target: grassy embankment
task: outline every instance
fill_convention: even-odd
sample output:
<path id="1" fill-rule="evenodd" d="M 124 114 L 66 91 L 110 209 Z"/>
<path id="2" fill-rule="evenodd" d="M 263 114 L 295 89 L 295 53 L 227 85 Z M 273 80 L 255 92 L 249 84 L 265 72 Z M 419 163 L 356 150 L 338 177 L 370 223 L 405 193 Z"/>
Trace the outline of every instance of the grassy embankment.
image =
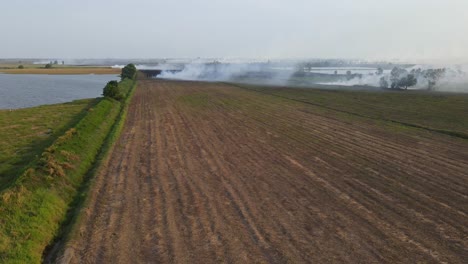
<path id="1" fill-rule="evenodd" d="M 92 107 L 97 103 L 99 99 L 85 99 L 62 104 L 47 105 L 29 108 L 12 110 L 0 110 L 0 138 L 3 138 L 0 142 L 0 191 L 5 188 L 7 184 L 23 173 L 26 166 L 44 151 L 43 150 L 67 130 L 74 126 L 81 119 L 86 115 L 88 109 Z"/>
<path id="2" fill-rule="evenodd" d="M 59 232 L 61 225 L 66 218 L 71 205 L 77 198 L 78 190 L 82 185 L 86 175 L 95 165 L 96 158 L 101 151 L 104 141 L 108 146 L 117 137 L 118 131 L 117 126 L 121 126 L 120 122 L 115 121 L 123 118 L 128 101 L 128 97 L 123 103 L 112 99 L 105 98 L 97 99 L 98 101 L 77 124 L 55 140 L 52 145 L 45 149 L 41 156 L 30 164 L 29 168 L 0 193 L 0 263 L 41 263 L 44 249 L 49 245 Z M 128 96 L 134 85 L 134 80 L 125 80 L 119 84 Z"/>
<path id="3" fill-rule="evenodd" d="M 87 194 L 89 190 L 93 189 L 95 182 L 95 178 L 91 177 L 82 187 L 80 191 L 81 195 L 77 196 L 73 203 L 74 205 L 73 211 L 70 211 L 68 218 L 62 227 L 61 233 L 54 243 L 54 244 L 48 246 L 53 246 L 45 256 L 47 261 L 54 263 L 59 258 L 66 257 L 66 247 L 75 239 L 80 236 L 80 231 L 82 219 L 85 215 L 88 206 L 90 202 L 90 198 Z M 106 164 L 109 160 L 109 155 L 115 146 L 114 142 L 118 139 L 123 128 L 126 118 L 130 101 L 136 89 L 132 88 L 124 101 L 121 109 L 121 113 L 115 123 L 109 135 L 104 143 L 100 153 L 96 159 L 96 164 L 88 174 L 92 176 L 99 174 L 101 170 L 105 169 Z"/>
<path id="4" fill-rule="evenodd" d="M 421 128 L 463 138 L 468 139 L 468 120 L 467 116 L 468 110 L 468 95 L 464 94 L 436 93 L 432 93 L 416 91 L 354 91 L 332 90 L 309 89 L 299 88 L 279 88 L 245 85 L 237 85 L 240 87 L 292 100 L 323 107 L 329 109 L 369 118 L 386 122 L 390 121 L 405 127 L 414 127 Z"/>

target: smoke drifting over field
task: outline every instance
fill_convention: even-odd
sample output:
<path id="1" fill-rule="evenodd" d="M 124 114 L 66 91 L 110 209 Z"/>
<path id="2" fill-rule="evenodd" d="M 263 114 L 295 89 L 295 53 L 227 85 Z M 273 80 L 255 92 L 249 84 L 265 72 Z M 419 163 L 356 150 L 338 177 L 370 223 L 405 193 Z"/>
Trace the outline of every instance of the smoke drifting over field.
<path id="1" fill-rule="evenodd" d="M 294 66 L 297 62 L 281 62 L 259 61 L 221 61 L 217 60 L 209 61 L 210 62 L 199 60 L 181 65 L 170 70 L 171 66 L 165 65 L 160 65 L 161 69 L 166 69 L 157 77 L 159 78 L 185 80 L 214 81 L 226 81 L 249 82 L 255 82 L 259 81 L 266 84 L 273 85 L 286 85 L 295 71 Z"/>
<path id="2" fill-rule="evenodd" d="M 424 72 L 431 69 L 445 69 L 443 74 L 431 88 L 435 91 L 460 92 L 468 92 L 468 66 L 456 65 L 404 65 L 382 64 L 384 68 L 381 73 L 377 72 L 380 67 L 378 63 L 349 62 L 343 63 L 323 61 L 316 62 L 296 61 L 243 61 L 197 60 L 195 61 L 175 64 L 171 63 L 161 64 L 154 67 L 162 70 L 161 74 L 156 77 L 160 78 L 184 80 L 215 81 L 225 81 L 260 84 L 277 85 L 282 86 L 286 85 L 290 86 L 311 87 L 318 84 L 323 85 L 338 86 L 342 88 L 351 87 L 364 87 L 368 89 L 380 89 L 380 82 L 382 77 L 389 81 L 392 68 L 396 66 L 402 68 L 408 74 L 415 71 Z M 416 76 L 417 84 L 409 88 L 423 90 L 428 89 L 429 80 L 423 73 Z"/>
<path id="3" fill-rule="evenodd" d="M 439 82 L 435 90 L 441 91 L 460 92 L 468 93 L 468 64 L 463 66 L 447 67 L 447 71 L 443 78 Z"/>
<path id="4" fill-rule="evenodd" d="M 411 90 L 428 90 L 430 81 L 425 75 L 429 70 L 443 69 L 443 73 L 431 87 L 432 91 L 468 93 L 468 65 L 440 64 L 402 64 L 386 62 L 373 62 L 357 60 L 324 59 L 282 60 L 259 60 L 237 59 L 155 59 L 151 60 L 133 61 L 138 69 L 157 70 L 161 73 L 152 77 L 166 79 L 201 81 L 246 83 L 264 85 L 300 87 L 312 87 L 336 89 L 381 89 L 381 78 L 385 79 L 390 83 L 386 88 L 391 88 L 391 72 L 394 67 L 398 68 L 405 72 L 402 77 L 413 74 L 417 80 L 417 84 L 407 87 Z M 111 64 L 116 68 L 124 66 L 119 64 Z M 378 72 L 379 67 L 382 71 Z"/>
<path id="5" fill-rule="evenodd" d="M 459 92 L 468 93 L 468 65 L 416 65 L 411 67 L 405 68 L 409 74 L 413 70 L 422 69 L 420 70 L 439 69 L 445 69 L 445 72 L 435 85 L 433 90 L 447 92 Z M 372 86 L 379 87 L 381 78 L 383 77 L 387 80 L 391 78 L 391 70 L 384 70 L 381 76 L 375 73 L 369 74 L 365 74 L 346 80 L 334 82 L 325 82 L 319 83 L 326 85 L 355 86 Z M 424 90 L 428 88 L 428 79 L 421 75 L 417 77 L 417 84 L 409 89 Z"/>

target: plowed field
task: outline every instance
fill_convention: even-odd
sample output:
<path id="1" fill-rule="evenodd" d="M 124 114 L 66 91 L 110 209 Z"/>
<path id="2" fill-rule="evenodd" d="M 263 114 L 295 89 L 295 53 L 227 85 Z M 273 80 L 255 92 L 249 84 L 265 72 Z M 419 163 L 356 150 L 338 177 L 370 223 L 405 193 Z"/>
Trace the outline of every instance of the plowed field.
<path id="1" fill-rule="evenodd" d="M 141 80 L 138 86 L 130 107 L 124 130 L 108 162 L 98 175 L 80 226 L 79 236 L 69 243 L 62 261 L 74 263 L 387 263 L 462 263 L 468 259 L 468 141 L 449 136 L 376 120 L 372 120 L 248 90 L 225 84 L 150 80 Z"/>

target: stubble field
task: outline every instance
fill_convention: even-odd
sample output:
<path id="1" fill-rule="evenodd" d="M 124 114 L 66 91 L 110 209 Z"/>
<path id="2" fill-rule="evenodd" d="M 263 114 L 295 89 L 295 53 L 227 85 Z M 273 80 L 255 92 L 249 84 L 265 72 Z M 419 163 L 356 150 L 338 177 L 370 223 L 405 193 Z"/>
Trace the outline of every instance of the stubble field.
<path id="1" fill-rule="evenodd" d="M 227 84 L 154 80 L 140 80 L 129 109 L 126 124 L 113 152 L 97 177 L 78 228 L 78 234 L 69 241 L 61 260 L 73 263 L 281 263 L 357 263 L 464 263 L 468 253 L 468 140 L 381 120 L 366 118 L 318 106 L 241 88 Z"/>

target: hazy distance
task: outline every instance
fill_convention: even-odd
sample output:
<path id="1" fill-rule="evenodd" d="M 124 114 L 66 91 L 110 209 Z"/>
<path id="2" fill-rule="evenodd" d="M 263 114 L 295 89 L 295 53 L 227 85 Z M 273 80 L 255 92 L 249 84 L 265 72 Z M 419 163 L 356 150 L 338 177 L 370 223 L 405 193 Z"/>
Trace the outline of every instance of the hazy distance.
<path id="1" fill-rule="evenodd" d="M 421 62 L 468 63 L 468 0 L 340 0 L 329 1 L 317 0 L 238 0 L 234 1 L 220 0 L 191 0 L 183 1 L 133 0 L 67 1 L 51 0 L 45 1 L 26 0 L 22 1 L 0 1 L 0 19 L 2 42 L 0 49 L 0 58 L 201 58 L 338 58 Z"/>

